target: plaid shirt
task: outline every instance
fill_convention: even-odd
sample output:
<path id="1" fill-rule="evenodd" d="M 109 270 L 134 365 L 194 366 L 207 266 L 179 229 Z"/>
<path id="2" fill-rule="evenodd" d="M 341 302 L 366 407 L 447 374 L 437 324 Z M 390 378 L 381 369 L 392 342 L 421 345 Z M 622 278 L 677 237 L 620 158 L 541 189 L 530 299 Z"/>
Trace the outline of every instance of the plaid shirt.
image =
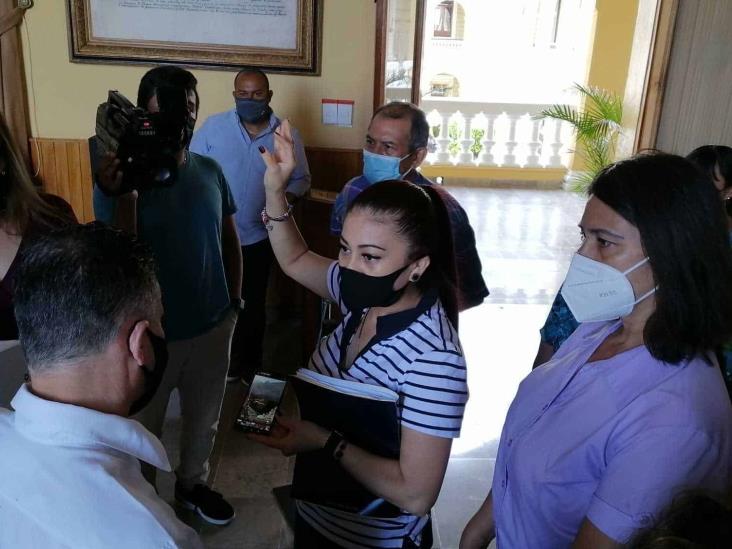
<path id="1" fill-rule="evenodd" d="M 450 221 L 455 255 L 458 284 L 458 294 L 459 310 L 464 310 L 480 304 L 489 293 L 482 275 L 482 265 L 476 247 L 475 235 L 465 211 L 458 202 L 449 192 L 439 185 L 434 185 L 445 205 Z M 331 233 L 337 236 L 341 233 L 343 223 L 348 207 L 361 191 L 371 185 L 367 178 L 362 175 L 352 179 L 346 183 L 336 198 L 331 215 L 330 227 Z M 431 181 L 413 170 L 407 177 L 411 182 L 420 185 L 432 185 Z"/>

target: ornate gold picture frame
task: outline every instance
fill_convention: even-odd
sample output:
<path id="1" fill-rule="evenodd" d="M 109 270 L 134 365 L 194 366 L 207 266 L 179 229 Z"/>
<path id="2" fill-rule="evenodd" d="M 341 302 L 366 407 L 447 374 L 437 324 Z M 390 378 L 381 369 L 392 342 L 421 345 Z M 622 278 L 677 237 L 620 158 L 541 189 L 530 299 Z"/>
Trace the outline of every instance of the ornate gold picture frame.
<path id="1" fill-rule="evenodd" d="M 68 0 L 71 62 L 134 64 L 172 63 L 201 68 L 219 69 L 253 66 L 272 72 L 318 75 L 320 71 L 323 0 Z"/>

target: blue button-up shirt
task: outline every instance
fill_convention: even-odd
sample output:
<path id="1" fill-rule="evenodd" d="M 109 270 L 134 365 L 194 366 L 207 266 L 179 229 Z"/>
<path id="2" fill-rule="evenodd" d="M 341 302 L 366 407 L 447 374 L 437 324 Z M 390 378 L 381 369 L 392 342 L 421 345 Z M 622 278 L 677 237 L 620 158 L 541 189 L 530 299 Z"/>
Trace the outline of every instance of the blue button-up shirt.
<path id="1" fill-rule="evenodd" d="M 271 152 L 274 148 L 274 132 L 281 122 L 273 113 L 270 117 L 269 127 L 255 137 L 251 137 L 241 123 L 235 109 L 210 116 L 194 135 L 190 145 L 191 151 L 214 158 L 219 163 L 230 186 L 238 209 L 234 216 L 240 241 L 243 246 L 259 242 L 267 238 L 268 234 L 262 222 L 261 213 L 265 203 L 265 195 L 263 180 L 266 167 L 258 149 L 261 145 Z M 287 192 L 301 196 L 310 188 L 310 174 L 302 141 L 297 131 L 293 127 L 293 137 L 297 164 L 288 183 Z"/>

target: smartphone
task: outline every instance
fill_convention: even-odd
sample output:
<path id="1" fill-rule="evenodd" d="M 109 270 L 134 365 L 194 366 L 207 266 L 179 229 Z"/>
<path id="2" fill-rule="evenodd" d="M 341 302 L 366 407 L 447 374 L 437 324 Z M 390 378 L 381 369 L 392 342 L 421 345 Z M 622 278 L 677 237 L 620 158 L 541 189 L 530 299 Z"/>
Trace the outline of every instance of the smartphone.
<path id="1" fill-rule="evenodd" d="M 264 372 L 258 372 L 254 377 L 247 396 L 236 420 L 237 427 L 248 432 L 269 433 L 273 423 L 286 386 L 286 379 Z"/>

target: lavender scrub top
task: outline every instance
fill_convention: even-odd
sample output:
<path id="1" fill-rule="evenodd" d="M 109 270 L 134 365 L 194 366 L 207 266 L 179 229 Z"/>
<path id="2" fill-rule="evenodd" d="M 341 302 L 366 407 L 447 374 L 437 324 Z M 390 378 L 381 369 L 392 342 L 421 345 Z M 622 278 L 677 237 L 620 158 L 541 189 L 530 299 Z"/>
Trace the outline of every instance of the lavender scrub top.
<path id="1" fill-rule="evenodd" d="M 606 535 L 623 543 L 638 529 L 650 525 L 678 491 L 693 487 L 720 493 L 730 486 L 732 463 L 732 409 L 719 368 L 699 358 L 673 365 L 654 359 L 644 345 L 609 358 L 587 364 L 589 357 L 605 338 L 619 327 L 619 321 L 581 324 L 550 361 L 523 380 L 509 410 L 500 441 L 493 482 L 493 508 L 498 548 L 567 547 L 573 542 L 585 516 Z"/>

